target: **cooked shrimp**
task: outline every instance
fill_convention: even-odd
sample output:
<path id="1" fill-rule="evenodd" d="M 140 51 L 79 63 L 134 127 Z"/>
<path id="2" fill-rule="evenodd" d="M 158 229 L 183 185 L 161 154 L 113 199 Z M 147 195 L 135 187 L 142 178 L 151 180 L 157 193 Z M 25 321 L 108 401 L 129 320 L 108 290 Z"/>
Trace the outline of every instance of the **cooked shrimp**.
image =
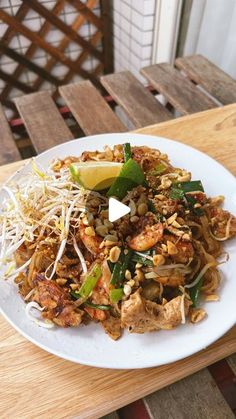
<path id="1" fill-rule="evenodd" d="M 100 309 L 96 309 L 89 307 L 85 307 L 84 310 L 89 314 L 92 319 L 96 319 L 97 320 L 102 321 L 106 320 L 107 316 L 105 311 Z"/>
<path id="2" fill-rule="evenodd" d="M 94 255 L 95 255 L 99 254 L 101 250 L 100 247 L 100 246 L 102 242 L 102 238 L 96 234 L 94 236 L 90 236 L 85 233 L 86 226 L 82 223 L 80 223 L 80 237 L 84 245 L 89 251 L 91 253 Z"/>
<path id="3" fill-rule="evenodd" d="M 136 251 L 141 251 L 139 252 L 145 251 L 151 248 L 157 244 L 162 238 L 163 234 L 163 226 L 161 223 L 157 223 L 152 226 L 146 226 L 143 231 L 135 236 L 129 240 L 128 239 L 128 244 L 130 248 Z"/>

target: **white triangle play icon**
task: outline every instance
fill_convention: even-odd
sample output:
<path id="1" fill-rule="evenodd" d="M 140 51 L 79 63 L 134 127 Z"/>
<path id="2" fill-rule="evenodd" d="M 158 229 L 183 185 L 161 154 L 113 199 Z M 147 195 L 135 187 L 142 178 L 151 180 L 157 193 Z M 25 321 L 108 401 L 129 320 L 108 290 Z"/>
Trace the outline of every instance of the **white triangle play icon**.
<path id="1" fill-rule="evenodd" d="M 108 215 L 109 221 L 112 222 L 116 221 L 117 220 L 130 212 L 130 207 L 126 205 L 113 198 L 109 198 Z"/>

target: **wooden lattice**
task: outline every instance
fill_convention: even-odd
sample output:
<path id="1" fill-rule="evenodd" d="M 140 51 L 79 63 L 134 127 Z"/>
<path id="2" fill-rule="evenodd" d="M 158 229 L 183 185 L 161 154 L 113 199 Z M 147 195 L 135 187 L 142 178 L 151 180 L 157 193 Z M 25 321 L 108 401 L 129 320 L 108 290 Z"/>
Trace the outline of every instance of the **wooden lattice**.
<path id="1" fill-rule="evenodd" d="M 0 95 L 0 101 L 4 106 L 13 110 L 15 109 L 12 99 L 12 89 L 17 88 L 22 94 L 34 92 L 40 90 L 46 80 L 54 91 L 54 98 L 57 99 L 57 87 L 70 82 L 75 75 L 91 80 L 94 85 L 99 86 L 98 76 L 102 73 L 107 73 L 112 71 L 112 57 L 110 43 L 110 0 L 88 0 L 84 3 L 79 0 L 57 0 L 54 6 L 51 10 L 45 7 L 44 3 L 36 0 L 23 0 L 16 14 L 12 16 L 4 10 L 0 8 L 0 19 L 8 25 L 6 30 L 0 41 L 0 58 L 4 55 L 15 61 L 18 65 L 12 74 L 6 73 L 3 69 L 0 69 L 0 78 L 6 83 Z M 28 13 L 32 10 L 45 20 L 38 32 L 28 28 L 24 21 Z M 31 42 L 23 54 L 10 47 L 12 40 L 20 34 Z M 75 18 L 71 25 L 66 24 L 60 17 L 66 4 L 70 4 L 76 11 Z M 46 39 L 50 31 L 56 28 L 63 34 L 58 46 L 51 45 Z M 95 29 L 89 40 L 86 39 L 79 34 L 80 28 L 86 23 L 92 25 Z M 76 59 L 72 60 L 66 52 L 71 43 L 77 44 L 82 50 Z M 43 50 L 47 55 L 47 60 L 44 66 L 38 65 L 34 60 L 35 55 L 39 49 Z M 53 70 L 58 63 L 60 63 L 67 67 L 66 73 L 62 79 L 52 74 Z M 31 84 L 21 81 L 23 73 L 29 70 L 35 74 L 36 78 Z M 84 69 L 83 65 L 90 56 L 96 59 L 96 67 L 91 71 Z M 99 5 L 101 12 L 101 18 L 95 14 L 93 9 Z"/>

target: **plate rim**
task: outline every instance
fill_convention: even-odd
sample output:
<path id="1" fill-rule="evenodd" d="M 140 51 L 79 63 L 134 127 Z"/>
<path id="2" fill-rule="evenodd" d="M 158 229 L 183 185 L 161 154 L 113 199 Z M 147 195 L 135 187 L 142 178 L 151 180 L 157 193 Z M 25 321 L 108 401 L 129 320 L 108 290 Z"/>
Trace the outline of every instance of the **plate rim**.
<path id="1" fill-rule="evenodd" d="M 59 350 L 55 350 L 45 345 L 38 340 L 31 336 L 9 318 L 0 305 L 0 312 L 10 325 L 25 338 L 34 344 L 47 352 L 66 360 L 84 365 L 102 368 L 123 369 L 134 369 L 151 368 L 156 366 L 167 365 L 189 357 L 207 348 L 219 339 L 233 327 L 236 322 L 236 314 L 234 320 L 232 315 L 232 321 L 227 324 L 224 332 L 220 332 L 210 339 L 208 339 L 206 345 L 199 344 L 195 344 L 192 350 L 187 349 L 179 354 L 179 356 L 171 357 L 171 360 L 163 361 L 156 363 L 153 359 L 150 363 L 141 361 L 141 365 L 135 364 L 127 367 L 127 363 L 122 364 L 121 360 L 119 360 L 119 367 L 114 364 L 104 363 L 102 364 L 93 360 L 88 362 L 66 354 Z M 70 144 L 77 142 L 90 141 L 100 138 L 98 146 L 104 146 L 106 137 L 115 136 L 120 139 L 123 137 L 127 139 L 127 136 L 134 140 L 136 136 L 139 137 L 149 137 L 153 139 L 153 141 L 166 141 L 169 143 L 174 143 L 192 151 L 196 152 L 204 157 L 209 159 L 228 175 L 234 181 L 236 181 L 235 176 L 219 162 L 207 154 L 190 145 L 182 143 L 181 140 L 174 140 L 164 137 L 156 135 L 151 135 L 143 133 L 127 132 L 123 133 L 113 133 L 99 134 L 77 138 L 57 145 L 34 157 L 36 161 L 41 158 L 45 157 L 49 153 L 57 150 L 66 145 L 70 148 Z M 12 174 L 2 185 L 0 189 L 0 193 L 2 192 L 2 188 L 18 174 L 20 173 L 31 164 L 32 158 L 30 159 Z"/>

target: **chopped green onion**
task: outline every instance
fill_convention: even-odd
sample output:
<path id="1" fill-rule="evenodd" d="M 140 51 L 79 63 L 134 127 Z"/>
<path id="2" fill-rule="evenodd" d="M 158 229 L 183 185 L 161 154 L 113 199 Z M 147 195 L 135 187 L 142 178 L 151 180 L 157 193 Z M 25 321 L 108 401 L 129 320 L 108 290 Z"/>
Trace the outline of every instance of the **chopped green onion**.
<path id="1" fill-rule="evenodd" d="M 110 282 L 113 285 L 120 285 L 123 283 L 125 276 L 125 272 L 127 269 L 133 252 L 131 250 L 127 250 L 127 253 L 121 252 L 118 262 L 116 262 L 113 270 Z"/>
<path id="2" fill-rule="evenodd" d="M 111 306 L 109 305 L 105 305 L 95 304 L 87 301 L 87 302 L 84 303 L 85 306 L 90 307 L 95 309 L 106 310 L 110 310 L 111 308 Z"/>
<path id="3" fill-rule="evenodd" d="M 200 180 L 196 180 L 196 181 L 183 182 L 178 184 L 178 186 L 182 189 L 184 193 L 197 191 L 201 191 L 204 192 L 204 189 L 201 181 Z"/>
<path id="4" fill-rule="evenodd" d="M 80 296 L 79 291 L 71 290 L 70 293 L 70 295 L 74 297 L 76 299 L 77 299 L 81 298 L 81 294 Z"/>
<path id="5" fill-rule="evenodd" d="M 112 289 L 109 294 L 111 302 L 114 303 L 116 303 L 121 300 L 124 294 L 123 289 L 124 288 L 119 288 L 115 289 Z"/>
<path id="6" fill-rule="evenodd" d="M 155 214 L 157 213 L 157 211 L 154 204 L 151 200 L 148 200 L 147 204 L 148 206 L 148 210 Z"/>
<path id="7" fill-rule="evenodd" d="M 204 210 L 201 208 L 194 208 L 194 206 L 197 202 L 197 200 L 191 195 L 187 195 L 185 196 L 187 201 L 189 205 L 192 209 L 194 214 L 198 216 L 202 216 L 204 214 Z"/>
<path id="8" fill-rule="evenodd" d="M 131 147 L 130 143 L 125 143 L 123 147 L 124 149 L 124 162 L 127 162 L 132 156 Z"/>
<path id="9" fill-rule="evenodd" d="M 187 182 L 177 183 L 172 186 L 170 194 L 170 198 L 180 200 L 184 198 L 185 194 L 186 194 L 189 192 L 195 192 L 199 191 L 204 192 L 204 189 L 202 184 L 200 180 L 196 180 L 198 181 L 191 181 Z"/>
<path id="10" fill-rule="evenodd" d="M 193 304 L 191 305 L 194 307 L 196 307 L 199 300 L 200 295 L 200 291 L 203 283 L 203 276 L 196 285 L 190 289 L 190 297 L 192 301 Z"/>
<path id="11" fill-rule="evenodd" d="M 81 287 L 78 292 L 82 298 L 88 298 L 92 291 L 96 285 L 98 280 L 101 276 L 102 272 L 101 266 L 100 265 L 96 263 L 90 271 L 86 276 L 84 281 Z"/>
<path id="12" fill-rule="evenodd" d="M 107 260 L 108 266 L 111 273 L 113 272 L 115 264 L 109 260 Z"/>
<path id="13" fill-rule="evenodd" d="M 134 253 L 132 257 L 132 261 L 133 261 L 137 263 L 139 263 L 145 266 L 153 266 L 153 264 L 152 260 L 146 257 L 145 258 L 145 253 L 142 257 L 140 254 Z"/>
<path id="14" fill-rule="evenodd" d="M 107 193 L 107 197 L 115 196 L 122 200 L 126 196 L 127 192 L 138 186 L 143 184 L 145 180 L 144 174 L 140 166 L 137 162 L 130 158 L 129 160 L 125 162 L 118 176 L 114 181 Z"/>
<path id="15" fill-rule="evenodd" d="M 149 172 L 150 175 L 157 176 L 164 173 L 166 171 L 167 167 L 162 163 L 158 164 L 151 172 Z"/>
<path id="16" fill-rule="evenodd" d="M 200 292 L 203 282 L 204 276 L 208 269 L 209 269 L 216 266 L 217 265 L 213 262 L 209 262 L 204 266 L 198 274 L 197 276 L 192 283 L 185 285 L 185 289 L 186 288 L 190 289 L 190 296 L 193 303 L 193 307 L 196 307 L 198 300 L 199 300 Z"/>

